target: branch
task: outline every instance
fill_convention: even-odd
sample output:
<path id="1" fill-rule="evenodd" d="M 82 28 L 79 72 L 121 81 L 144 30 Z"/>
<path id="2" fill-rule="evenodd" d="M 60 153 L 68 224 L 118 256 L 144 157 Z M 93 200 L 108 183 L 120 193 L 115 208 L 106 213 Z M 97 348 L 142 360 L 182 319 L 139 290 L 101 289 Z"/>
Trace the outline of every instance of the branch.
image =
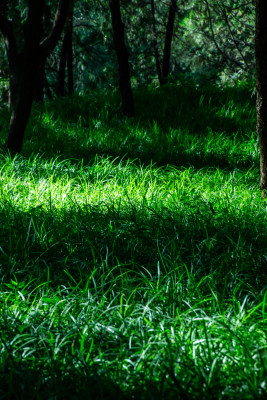
<path id="1" fill-rule="evenodd" d="M 213 30 L 212 18 L 209 4 L 208 0 L 205 0 L 206 8 L 208 13 L 208 17 L 211 33 L 211 37 L 215 46 L 218 51 L 222 56 L 226 63 L 230 61 L 233 62 L 241 68 L 241 69 L 246 71 L 246 68 L 244 68 L 243 64 L 231 57 L 225 52 L 225 50 L 220 47 L 216 39 L 214 29 Z"/>
<path id="2" fill-rule="evenodd" d="M 72 0 L 59 0 L 59 2 L 54 21 L 52 29 L 50 33 L 40 44 L 40 49 L 41 55 L 44 59 L 45 58 L 52 52 L 56 45 L 60 37 L 64 27 L 66 21 L 70 11 L 70 7 L 72 2 Z"/>
<path id="3" fill-rule="evenodd" d="M 231 27 L 227 13 L 223 3 L 221 3 L 221 10 L 224 16 L 225 21 L 227 25 L 228 29 L 234 44 L 244 63 L 247 69 L 249 69 L 249 67 L 243 54 L 238 44 L 238 42 L 235 37 L 231 28 Z"/>

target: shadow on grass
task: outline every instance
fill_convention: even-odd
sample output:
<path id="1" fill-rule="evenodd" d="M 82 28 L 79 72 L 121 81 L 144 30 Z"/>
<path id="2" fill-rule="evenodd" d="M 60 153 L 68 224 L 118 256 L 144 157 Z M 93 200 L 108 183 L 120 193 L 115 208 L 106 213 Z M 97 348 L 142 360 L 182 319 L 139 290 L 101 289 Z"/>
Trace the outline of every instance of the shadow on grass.
<path id="1" fill-rule="evenodd" d="M 46 282 L 47 268 L 50 268 L 51 289 L 59 285 L 68 286 L 64 269 L 84 288 L 92 270 L 97 269 L 94 278 L 103 292 L 116 290 L 115 282 L 116 276 L 115 265 L 120 265 L 116 272 L 125 280 L 127 269 L 134 271 L 143 266 L 151 273 L 149 280 L 152 285 L 159 264 L 163 275 L 168 275 L 169 269 L 186 267 L 178 285 L 184 285 L 184 280 L 189 282 L 184 288 L 184 296 L 190 297 L 190 289 L 198 297 L 198 285 L 202 280 L 201 291 L 204 297 L 205 289 L 210 296 L 210 287 L 204 284 L 204 277 L 213 274 L 217 299 L 227 299 L 232 293 L 236 299 L 256 296 L 258 291 L 263 296 L 263 283 L 266 278 L 266 262 L 264 258 L 266 246 L 266 231 L 260 221 L 247 218 L 245 225 L 243 216 L 228 213 L 227 219 L 206 214 L 204 219 L 194 206 L 191 216 L 185 220 L 181 214 L 165 210 L 160 214 L 151 210 L 131 211 L 108 208 L 104 212 L 93 206 L 78 207 L 62 212 L 48 212 L 39 208 L 26 213 L 11 208 L 0 213 L 1 233 L 1 248 L 0 261 L 2 282 L 16 276 L 18 280 L 37 278 L 37 282 Z M 69 325 L 65 324 L 64 349 L 63 354 L 54 352 L 57 345 L 57 330 L 50 342 L 42 340 L 42 329 L 46 329 L 45 323 L 39 333 L 29 328 L 33 339 L 30 343 L 34 351 L 30 353 L 19 348 L 21 342 L 15 339 L 4 346 L 6 359 L 0 363 L 0 398 L 37 400 L 48 399 L 92 399 L 101 400 L 118 399 L 157 400 L 166 399 L 190 400 L 219 398 L 224 389 L 225 381 L 220 370 L 219 382 L 209 387 L 204 378 L 202 365 L 188 364 L 186 356 L 179 364 L 179 370 L 176 377 L 170 370 L 171 363 L 170 354 L 174 357 L 172 362 L 177 363 L 177 349 L 181 350 L 181 344 L 174 343 L 174 351 L 166 354 L 166 363 L 147 365 L 148 370 L 139 375 L 121 366 L 119 372 L 116 368 L 118 358 L 105 363 L 105 353 L 102 358 L 97 354 L 86 363 L 79 352 L 80 344 L 78 334 L 74 348 L 72 336 L 68 337 Z M 11 326 L 3 316 L 1 331 L 12 338 L 18 338 L 21 334 L 23 342 L 27 340 L 27 331 L 19 331 L 24 320 L 14 318 Z M 102 345 L 112 359 L 113 354 L 104 345 L 107 336 L 100 335 Z M 169 297 L 168 307 L 180 299 Z M 90 282 L 86 290 L 94 289 L 94 283 Z M 48 355 L 39 361 L 38 353 Z M 264 395 L 258 394 L 257 399 L 264 399 Z M 98 345 L 96 333 L 94 345 Z M 138 286 L 138 281 L 134 280 L 134 285 Z M 62 335 L 61 328 L 56 328 Z M 188 309 L 186 301 L 183 306 Z M 128 278 L 127 285 L 132 283 Z"/>
<path id="2" fill-rule="evenodd" d="M 89 365 L 84 362 L 76 363 L 81 365 L 73 365 L 73 356 L 69 361 L 69 365 L 60 365 L 60 362 L 51 360 L 49 365 L 37 368 L 33 365 L 23 366 L 27 363 L 12 362 L 8 359 L 4 367 L 0 369 L 0 399 L 29 400 L 46 400 L 50 399 L 61 400 L 128 400 L 132 399 L 139 400 L 196 400 L 200 398 L 204 400 L 218 398 L 224 387 L 221 382 L 207 388 L 200 373 L 196 369 L 194 377 L 189 374 L 189 379 L 184 376 L 184 372 L 180 372 L 181 377 L 175 375 L 171 370 L 164 365 L 161 366 L 158 378 L 153 380 L 154 370 L 148 365 L 146 375 L 136 373 L 129 376 L 125 371 L 111 371 L 103 365 Z M 123 390 L 115 381 L 127 383 L 128 389 Z M 183 369 L 188 369 L 188 365 L 181 361 Z M 259 400 L 265 397 L 258 396 Z"/>
<path id="3" fill-rule="evenodd" d="M 227 382 L 223 381 L 222 375 L 217 377 L 218 381 L 214 382 L 210 385 L 206 385 L 206 378 L 201 368 L 185 357 L 179 364 L 181 370 L 174 374 L 171 366 L 161 365 L 156 369 L 160 369 L 157 379 L 152 379 L 155 374 L 155 367 L 147 366 L 146 376 L 140 373 L 130 374 L 122 370 L 116 370 L 97 363 L 92 365 L 75 360 L 75 365 L 72 357 L 64 363 L 51 359 L 46 359 L 46 365 L 37 366 L 38 362 L 32 356 L 32 363 L 19 361 L 9 358 L 5 360 L 5 364 L 0 367 L 0 399 L 29 400 L 127 400 L 133 399 L 138 400 L 196 400 L 200 399 L 208 400 L 220 398 L 224 392 L 228 390 L 225 398 L 229 400 L 234 398 L 239 399 L 254 399 L 263 400 L 267 398 L 264 388 L 254 392 L 245 393 L 244 398 L 239 386 L 232 390 L 227 387 Z M 120 382 L 122 386 L 127 384 L 127 389 L 122 389 L 117 382 Z"/>
<path id="4" fill-rule="evenodd" d="M 63 98 L 47 105 L 44 111 L 35 110 L 34 117 L 32 121 L 33 129 L 29 127 L 27 133 L 23 153 L 28 156 L 32 153 L 40 153 L 50 158 L 56 155 L 61 155 L 65 158 L 83 159 L 85 163 L 90 163 L 96 154 L 101 156 L 122 157 L 137 159 L 144 165 L 148 165 L 152 162 L 159 166 L 170 164 L 177 166 L 192 166 L 196 168 L 211 167 L 232 169 L 236 168 L 247 169 L 258 163 L 257 151 L 244 151 L 240 147 L 243 141 L 247 142 L 251 139 L 255 121 L 254 106 L 249 92 L 245 89 L 227 90 L 223 91 L 212 89 L 199 90 L 184 88 L 170 88 L 155 90 L 140 90 L 135 94 L 136 108 L 136 118 L 126 119 L 120 112 L 119 98 L 117 94 L 104 98 L 100 93 L 81 98 L 77 97 Z M 236 145 L 237 151 L 231 151 Z"/>
<path id="5" fill-rule="evenodd" d="M 25 280 L 29 273 L 32 278 L 46 280 L 48 267 L 52 278 L 52 285 L 57 285 L 66 278 L 65 269 L 76 279 L 86 281 L 95 267 L 99 268 L 100 274 L 103 268 L 110 270 L 119 266 L 117 274 L 121 274 L 121 269 L 137 271 L 145 268 L 153 275 L 157 274 L 158 264 L 166 271 L 185 265 L 197 276 L 202 277 L 213 273 L 219 293 L 229 289 L 230 294 L 242 280 L 260 292 L 266 279 L 266 233 L 264 222 L 255 221 L 254 215 L 246 215 L 246 220 L 238 211 L 224 214 L 213 215 L 208 204 L 192 203 L 191 212 L 184 217 L 183 212 L 174 212 L 167 209 L 161 210 L 161 215 L 157 210 L 135 207 L 120 210 L 112 205 L 102 205 L 101 209 L 94 205 L 75 206 L 71 209 L 63 211 L 47 211 L 39 207 L 26 213 L 12 209 L 0 212 L 0 222 L 2 226 L 0 264 L 1 275 L 8 281 L 14 274 Z"/>
<path id="6" fill-rule="evenodd" d="M 226 136 L 238 133 L 238 138 L 242 139 L 243 135 L 249 129 L 254 130 L 254 124 L 253 118 L 254 112 L 254 102 L 249 91 L 244 88 L 220 89 L 213 87 L 197 88 L 189 87 L 165 87 L 148 92 L 147 90 L 137 92 L 135 97 L 137 114 L 145 125 L 150 121 L 156 121 L 160 127 L 165 130 L 169 128 L 175 129 L 180 128 L 192 134 L 196 134 L 205 135 L 208 128 L 218 134 L 222 133 Z"/>
<path id="7" fill-rule="evenodd" d="M 50 360 L 51 366 L 35 368 L 33 364 L 25 367 L 23 363 L 18 361 L 11 363 L 9 359 L 4 368 L 0 368 L 0 395 L 1 399 L 28 400 L 45 400 L 49 399 L 66 400 L 122 400 L 135 399 L 139 400 L 146 399 L 162 399 L 165 391 L 161 389 L 157 382 L 147 382 L 140 379 L 132 377 L 132 389 L 123 391 L 116 382 L 116 377 L 111 378 L 105 370 L 101 373 L 101 368 L 93 367 L 80 363 L 80 367 L 71 364 L 73 358 L 69 358 L 70 365 L 61 365 L 58 362 Z M 169 384 L 168 391 L 178 399 L 180 398 L 178 388 Z M 165 399 L 170 398 L 167 392 Z M 114 375 L 119 374 L 118 370 Z"/>
<path id="8" fill-rule="evenodd" d="M 158 89 L 140 89 L 134 93 L 135 101 L 136 115 L 133 119 L 134 123 L 144 128 L 151 128 L 151 123 L 156 122 L 160 129 L 167 130 L 180 128 L 194 134 L 205 134 L 208 128 L 220 134 L 231 135 L 237 133 L 240 140 L 246 132 L 255 128 L 255 100 L 247 88 L 237 88 L 219 89 L 214 87 L 197 89 L 190 87 L 175 87 L 169 86 Z M 118 120 L 127 121 L 121 114 L 120 96 L 116 93 L 104 94 L 96 92 L 90 96 L 62 98 L 47 105 L 47 110 L 54 115 L 55 119 L 59 119 L 65 123 L 77 123 L 82 122 L 85 126 L 89 126 L 92 119 L 97 119 L 111 123 Z"/>

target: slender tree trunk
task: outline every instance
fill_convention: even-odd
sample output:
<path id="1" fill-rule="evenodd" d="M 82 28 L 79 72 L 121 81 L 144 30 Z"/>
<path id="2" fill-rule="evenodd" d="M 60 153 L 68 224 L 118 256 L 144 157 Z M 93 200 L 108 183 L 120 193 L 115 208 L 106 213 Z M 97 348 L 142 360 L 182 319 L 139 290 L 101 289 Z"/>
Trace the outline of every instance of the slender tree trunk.
<path id="1" fill-rule="evenodd" d="M 49 81 L 48 83 L 47 79 L 45 74 L 44 88 L 46 95 L 49 100 L 52 100 L 53 98 L 53 96 L 50 88 Z"/>
<path id="2" fill-rule="evenodd" d="M 46 60 L 42 60 L 38 69 L 38 72 L 35 84 L 35 86 L 33 98 L 34 101 L 38 101 L 43 102 L 44 100 L 44 92 L 46 81 L 46 77 L 45 68 Z M 44 11 L 43 15 L 42 28 L 42 36 L 45 36 L 44 37 L 48 35 L 50 30 L 51 10 L 49 5 L 44 5 L 43 9 Z"/>
<path id="3" fill-rule="evenodd" d="M 68 93 L 71 94 L 74 92 L 74 88 L 73 69 L 73 0 L 72 0 L 71 9 L 69 18 L 68 29 L 68 37 L 67 44 L 68 54 L 67 61 L 68 81 Z"/>
<path id="4" fill-rule="evenodd" d="M 120 5 L 120 0 L 110 0 L 109 3 L 112 21 L 114 45 L 117 57 L 118 62 L 119 76 L 119 86 L 122 98 L 122 105 L 123 113 L 128 116 L 132 116 L 134 113 L 134 105 L 131 84 L 130 75 L 129 56 L 127 48 L 125 43 L 124 32 L 124 25 L 121 18 Z"/>
<path id="5" fill-rule="evenodd" d="M 36 82 L 39 64 L 39 46 L 42 30 L 42 20 L 44 0 L 39 0 L 37 3 L 36 0 L 29 0 L 29 11 L 25 37 L 24 52 L 21 73 L 16 102 L 11 117 L 8 135 L 6 142 L 6 146 L 12 155 L 13 154 L 21 152 L 24 133 L 30 114 L 32 103 L 34 87 Z"/>
<path id="6" fill-rule="evenodd" d="M 177 0 L 171 0 L 171 3 L 169 8 L 169 12 L 167 25 L 165 39 L 164 53 L 163 57 L 162 70 L 162 84 L 163 84 L 167 83 L 169 72 L 170 67 L 171 47 L 173 35 L 174 26 L 176 10 L 177 8 Z"/>
<path id="7" fill-rule="evenodd" d="M 154 53 L 156 68 L 157 73 L 160 85 L 160 86 L 163 84 L 162 79 L 162 73 L 161 68 L 160 57 L 158 48 L 157 37 L 156 23 L 155 14 L 155 5 L 154 0 L 151 0 L 150 3 L 151 3 L 152 21 L 153 42 Z"/>
<path id="8" fill-rule="evenodd" d="M 257 132 L 259 139 L 260 161 L 260 189 L 263 197 L 266 197 L 267 193 L 267 26 L 266 22 L 267 16 L 267 0 L 256 0 L 256 40 L 255 45 L 256 67 L 256 86 L 257 98 L 256 102 L 257 120 Z"/>
<path id="9" fill-rule="evenodd" d="M 71 21 L 71 26 L 70 30 L 68 34 L 69 35 L 68 44 L 68 53 L 67 62 L 68 80 L 68 93 L 71 94 L 74 92 L 74 87 L 73 68 L 73 43 L 72 39 L 73 29 L 72 19 Z"/>
<path id="10" fill-rule="evenodd" d="M 65 72 L 67 57 L 67 46 L 66 33 L 63 39 L 60 55 L 59 69 L 58 74 L 58 92 L 60 96 L 64 96 L 65 94 Z"/>
<path id="11" fill-rule="evenodd" d="M 72 40 L 73 30 L 73 4 L 72 6 L 70 14 L 62 44 L 61 52 L 60 57 L 60 62 L 58 76 L 58 86 L 59 94 L 64 96 L 65 92 L 65 86 L 66 66 L 67 68 L 68 78 L 67 82 L 68 88 L 68 94 L 72 94 L 74 90 L 73 79 L 73 44 Z"/>

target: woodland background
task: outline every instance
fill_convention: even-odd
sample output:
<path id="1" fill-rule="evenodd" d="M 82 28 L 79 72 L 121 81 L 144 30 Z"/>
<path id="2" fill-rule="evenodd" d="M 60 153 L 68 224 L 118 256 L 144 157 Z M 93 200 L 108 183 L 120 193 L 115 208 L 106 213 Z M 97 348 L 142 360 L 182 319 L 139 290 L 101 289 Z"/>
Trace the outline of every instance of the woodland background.
<path id="1" fill-rule="evenodd" d="M 264 113 L 259 99 L 267 97 L 265 73 L 265 37 L 267 6 L 265 1 L 158 0 L 60 1 L 13 0 L 0 2 L 0 122 L 0 399 L 101 399 L 262 400 L 267 398 L 267 218 L 263 179 L 259 190 L 260 172 L 264 179 L 264 150 Z M 260 11 L 255 25 L 255 3 Z M 255 58 L 255 32 L 258 45 Z"/>

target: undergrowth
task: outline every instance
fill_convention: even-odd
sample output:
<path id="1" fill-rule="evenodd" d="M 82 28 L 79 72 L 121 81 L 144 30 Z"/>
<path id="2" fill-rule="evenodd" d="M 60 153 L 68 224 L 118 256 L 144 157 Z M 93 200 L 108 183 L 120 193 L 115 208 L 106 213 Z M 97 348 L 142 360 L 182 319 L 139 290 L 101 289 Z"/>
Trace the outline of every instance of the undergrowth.
<path id="1" fill-rule="evenodd" d="M 170 87 L 158 90 L 140 90 L 135 93 L 136 117 L 127 119 L 122 116 L 117 94 L 92 93 L 87 96 L 59 99 L 44 106 L 35 106 L 27 131 L 22 155 L 12 159 L 2 154 L 0 161 L 0 268 L 1 274 L 0 309 L 1 352 L 0 361 L 0 399 L 35 399 L 262 399 L 266 398 L 266 348 L 267 344 L 266 325 L 266 263 L 267 257 L 266 202 L 261 200 L 258 185 L 259 158 L 255 130 L 254 98 L 244 89 L 197 89 Z M 8 119 L 7 110 L 1 110 L 3 141 Z"/>

